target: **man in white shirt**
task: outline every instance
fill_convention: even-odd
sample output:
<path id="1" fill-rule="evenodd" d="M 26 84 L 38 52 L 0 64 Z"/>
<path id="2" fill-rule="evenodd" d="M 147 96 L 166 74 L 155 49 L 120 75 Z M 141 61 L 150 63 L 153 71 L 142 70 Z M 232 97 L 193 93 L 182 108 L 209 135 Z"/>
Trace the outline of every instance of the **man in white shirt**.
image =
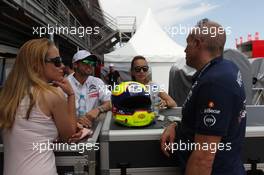
<path id="1" fill-rule="evenodd" d="M 108 111 L 111 109 L 111 102 L 110 104 L 111 97 L 111 93 L 106 87 L 103 81 L 96 77 L 92 76 L 96 62 L 97 58 L 96 56 L 85 50 L 80 50 L 74 55 L 72 60 L 73 66 L 75 72 L 67 77 L 72 86 L 75 93 L 76 111 L 77 111 L 78 121 L 81 124 L 85 127 L 91 127 L 93 121 L 100 113 Z M 84 96 L 85 101 L 86 103 L 85 108 L 85 115 L 80 117 L 79 112 L 80 106 L 79 102 L 80 96 Z"/>

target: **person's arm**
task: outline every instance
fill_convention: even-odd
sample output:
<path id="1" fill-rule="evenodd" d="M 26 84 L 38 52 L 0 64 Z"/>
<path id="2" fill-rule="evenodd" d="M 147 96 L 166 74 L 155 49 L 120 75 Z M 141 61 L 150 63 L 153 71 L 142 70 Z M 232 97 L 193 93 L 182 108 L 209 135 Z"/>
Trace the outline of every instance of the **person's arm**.
<path id="1" fill-rule="evenodd" d="M 217 151 L 217 146 L 221 140 L 221 136 L 211 136 L 195 134 L 195 144 L 197 144 L 201 145 L 200 149 L 193 150 L 190 157 L 189 157 L 186 168 L 185 175 L 211 175 L 212 171 L 212 168 L 215 157 L 215 155 Z M 202 147 L 202 145 L 206 145 L 205 144 L 209 146 L 206 146 Z"/>
<path id="2" fill-rule="evenodd" d="M 121 77 L 119 72 L 117 71 L 116 70 L 117 80 L 118 84 L 122 83 L 121 82 Z"/>
<path id="3" fill-rule="evenodd" d="M 164 129 L 164 130 L 161 136 L 160 141 L 160 146 L 163 153 L 168 157 L 170 157 L 171 151 L 171 147 L 174 142 L 176 135 L 176 130 L 177 124 L 174 122 L 172 123 Z"/>
<path id="4" fill-rule="evenodd" d="M 71 136 L 77 132 L 77 125 L 75 109 L 75 96 L 70 84 L 67 79 L 65 79 L 60 82 L 55 82 L 55 84 L 62 88 L 63 91 L 68 95 L 67 100 L 65 97 L 63 93 L 59 91 L 60 95 L 54 95 L 56 94 L 51 95 L 50 99 L 51 101 L 50 105 L 50 109 L 54 119 L 56 127 L 57 127 L 59 134 L 60 139 L 61 139 L 66 142 Z"/>
<path id="5" fill-rule="evenodd" d="M 108 85 L 109 81 L 109 73 L 107 73 L 104 77 L 105 83 L 107 83 Z"/>
<path id="6" fill-rule="evenodd" d="M 111 110 L 111 102 L 109 101 L 105 101 L 102 103 L 103 104 L 98 107 L 104 108 L 102 109 L 105 110 L 101 112 L 106 112 L 110 110 Z"/>
<path id="7" fill-rule="evenodd" d="M 161 99 L 162 100 L 163 100 L 161 105 L 165 107 L 169 107 L 168 108 L 172 107 L 176 107 L 177 105 L 175 101 L 165 92 L 159 92 L 159 96 Z"/>
<path id="8" fill-rule="evenodd" d="M 109 111 L 111 109 L 111 105 L 110 101 L 107 101 L 103 102 L 103 104 L 91 110 L 87 113 L 86 113 L 85 117 L 82 117 L 78 119 L 78 122 L 85 127 L 88 128 L 92 127 L 92 124 L 94 120 L 98 117 L 100 113 L 103 113 Z"/>
<path id="9" fill-rule="evenodd" d="M 110 104 L 111 96 L 111 92 L 106 88 L 102 89 L 99 89 L 99 100 L 102 104 L 99 106 L 98 106 L 87 113 L 85 118 L 80 118 L 78 122 L 86 127 L 91 127 L 92 123 L 100 113 L 108 111 L 111 109 L 111 102 Z M 105 86 L 105 85 L 101 79 L 97 79 L 98 81 L 98 87 L 102 87 Z"/>
<path id="10" fill-rule="evenodd" d="M 120 75 L 117 79 L 118 84 L 120 84 L 122 81 Z"/>

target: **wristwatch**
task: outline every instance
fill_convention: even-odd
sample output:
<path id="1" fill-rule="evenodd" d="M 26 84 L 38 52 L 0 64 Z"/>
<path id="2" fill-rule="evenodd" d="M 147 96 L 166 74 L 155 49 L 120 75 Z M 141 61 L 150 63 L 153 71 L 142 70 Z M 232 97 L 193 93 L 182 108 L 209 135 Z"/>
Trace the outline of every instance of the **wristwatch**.
<path id="1" fill-rule="evenodd" d="M 100 112 L 100 113 L 104 113 L 105 111 L 103 107 L 101 106 L 99 106 L 97 107 Z"/>

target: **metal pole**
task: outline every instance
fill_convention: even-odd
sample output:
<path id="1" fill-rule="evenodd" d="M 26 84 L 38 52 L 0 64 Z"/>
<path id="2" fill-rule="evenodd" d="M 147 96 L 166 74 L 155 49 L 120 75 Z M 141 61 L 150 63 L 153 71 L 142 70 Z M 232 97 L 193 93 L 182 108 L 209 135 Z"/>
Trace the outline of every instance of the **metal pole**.
<path id="1" fill-rule="evenodd" d="M 50 33 L 52 34 L 49 34 L 49 38 L 53 43 L 54 41 L 54 33 Z"/>
<path id="2" fill-rule="evenodd" d="M 1 72 L 0 83 L 0 87 L 4 82 L 4 73 L 6 61 L 6 58 L 3 58 L 2 67 Z"/>

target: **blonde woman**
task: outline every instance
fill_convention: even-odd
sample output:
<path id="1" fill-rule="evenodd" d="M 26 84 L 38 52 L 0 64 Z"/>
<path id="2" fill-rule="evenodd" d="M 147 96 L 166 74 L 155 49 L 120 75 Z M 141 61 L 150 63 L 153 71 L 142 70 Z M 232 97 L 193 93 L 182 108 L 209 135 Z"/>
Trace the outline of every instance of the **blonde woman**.
<path id="1" fill-rule="evenodd" d="M 161 100 L 160 103 L 160 107 L 173 107 L 177 106 L 175 101 L 163 90 L 162 90 L 158 84 L 153 82 L 149 80 L 149 67 L 145 57 L 141 56 L 135 56 L 132 61 L 131 64 L 131 77 L 133 81 L 136 81 L 145 85 L 149 90 L 152 96 L 155 93 L 157 93 Z"/>
<path id="2" fill-rule="evenodd" d="M 58 50 L 53 43 L 46 39 L 34 39 L 25 43 L 20 49 L 16 58 L 15 64 L 8 77 L 0 94 L 0 126 L 2 129 L 2 134 L 4 146 L 4 175 L 56 175 L 55 157 L 53 151 L 47 148 L 59 136 L 62 140 L 66 141 L 76 133 L 77 127 L 75 112 L 75 100 L 74 93 L 68 81 L 63 78 L 63 65 Z M 50 84 L 52 83 L 59 87 L 56 87 Z M 68 95 L 66 99 L 64 92 Z"/>

